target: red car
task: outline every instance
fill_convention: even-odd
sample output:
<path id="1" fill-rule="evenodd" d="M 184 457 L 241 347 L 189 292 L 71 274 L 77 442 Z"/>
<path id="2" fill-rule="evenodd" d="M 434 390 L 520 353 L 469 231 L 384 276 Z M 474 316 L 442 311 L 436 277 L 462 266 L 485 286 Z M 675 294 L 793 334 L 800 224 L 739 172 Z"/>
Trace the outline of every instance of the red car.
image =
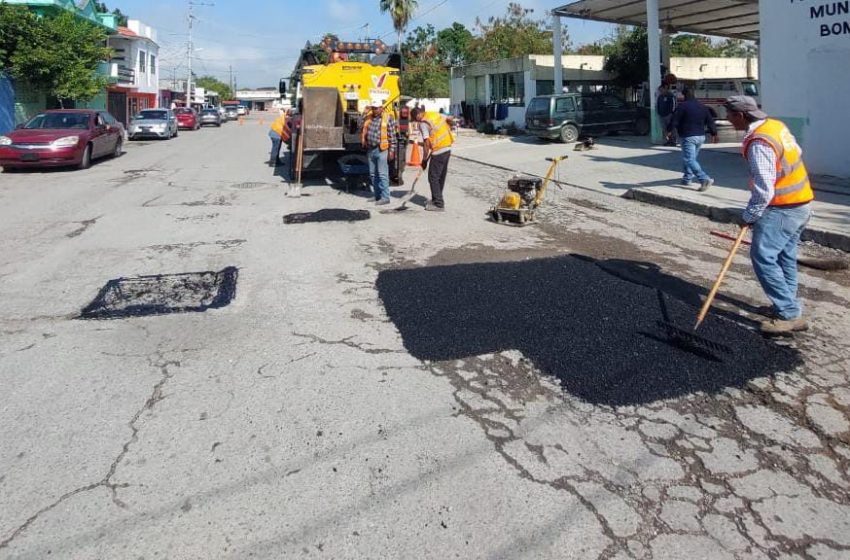
<path id="1" fill-rule="evenodd" d="M 179 129 L 185 129 L 198 130 L 200 127 L 200 120 L 196 111 L 192 108 L 181 107 L 174 110 L 177 120 Z"/>
<path id="2" fill-rule="evenodd" d="M 0 137 L 0 165 L 6 170 L 15 168 L 76 166 L 82 170 L 90 166 L 93 159 L 108 156 L 119 156 L 122 152 L 123 126 L 106 111 L 88 110 L 49 110 L 37 115 L 11 132 Z"/>

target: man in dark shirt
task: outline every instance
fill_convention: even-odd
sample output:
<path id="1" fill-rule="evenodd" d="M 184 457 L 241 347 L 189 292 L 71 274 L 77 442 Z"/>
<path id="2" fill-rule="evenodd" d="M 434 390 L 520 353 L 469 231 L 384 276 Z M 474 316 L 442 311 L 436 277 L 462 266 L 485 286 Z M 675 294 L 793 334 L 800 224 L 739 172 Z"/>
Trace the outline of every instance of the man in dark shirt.
<path id="1" fill-rule="evenodd" d="M 673 129 L 677 131 L 681 140 L 684 173 L 681 185 L 689 186 L 695 178 L 700 182 L 699 192 L 705 191 L 710 188 L 714 181 L 702 168 L 698 161 L 699 152 L 706 140 L 706 128 L 710 132 L 713 142 L 717 142 L 717 130 L 714 118 L 708 108 L 696 99 L 692 89 L 688 88 L 684 91 L 685 101 L 679 104 L 667 129 L 668 139 L 672 137 Z"/>

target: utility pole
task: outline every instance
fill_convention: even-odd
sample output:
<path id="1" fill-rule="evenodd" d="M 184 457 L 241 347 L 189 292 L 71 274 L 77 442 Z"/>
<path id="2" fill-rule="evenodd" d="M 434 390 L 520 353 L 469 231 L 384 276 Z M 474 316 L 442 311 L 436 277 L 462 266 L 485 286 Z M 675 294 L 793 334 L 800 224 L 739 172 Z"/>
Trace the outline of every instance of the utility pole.
<path id="1" fill-rule="evenodd" d="M 188 75 L 186 85 L 186 106 L 190 107 L 193 96 L 192 79 L 192 64 L 194 51 L 193 40 L 193 23 L 196 18 L 193 14 L 193 8 L 196 6 L 215 6 L 211 3 L 197 2 L 193 0 L 188 0 L 188 54 Z"/>
<path id="2" fill-rule="evenodd" d="M 229 65 L 229 86 L 234 95 L 235 95 L 234 82 L 232 65 Z"/>

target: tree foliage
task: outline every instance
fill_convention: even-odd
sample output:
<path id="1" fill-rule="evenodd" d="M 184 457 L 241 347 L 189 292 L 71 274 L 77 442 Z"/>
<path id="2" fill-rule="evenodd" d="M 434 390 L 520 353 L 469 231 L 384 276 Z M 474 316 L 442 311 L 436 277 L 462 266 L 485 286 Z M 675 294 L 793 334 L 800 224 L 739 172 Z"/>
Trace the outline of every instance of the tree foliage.
<path id="1" fill-rule="evenodd" d="M 13 71 L 12 57 L 18 50 L 19 46 L 27 42 L 34 34 L 38 23 L 35 17 L 26 7 L 0 3 L 0 70 Z"/>
<path id="2" fill-rule="evenodd" d="M 649 71 L 648 58 L 648 42 L 646 29 L 641 27 L 629 28 L 625 26 L 620 26 L 607 47 L 607 56 L 604 69 L 613 75 L 616 85 L 626 88 L 638 85 L 646 81 Z"/>
<path id="3" fill-rule="evenodd" d="M 454 22 L 451 26 L 439 31 L 436 36 L 436 45 L 437 51 L 443 63 L 451 66 L 462 65 L 467 62 L 469 46 L 474 38 L 472 32 L 467 29 L 462 23 Z"/>
<path id="4" fill-rule="evenodd" d="M 221 100 L 228 100 L 234 98 L 234 92 L 229 85 L 214 77 L 210 76 L 201 76 L 195 80 L 195 85 L 209 91 L 212 91 L 218 94 Z"/>
<path id="5" fill-rule="evenodd" d="M 700 35 L 688 34 L 679 34 L 672 38 L 670 45 L 670 50 L 671 56 L 684 57 L 711 57 L 718 56 L 718 52 L 708 37 Z"/>
<path id="6" fill-rule="evenodd" d="M 400 47 L 402 41 L 402 37 L 418 5 L 418 0 L 380 0 L 379 6 L 382 13 L 389 13 L 398 36 L 398 42 Z"/>
<path id="7" fill-rule="evenodd" d="M 479 34 L 469 42 L 467 62 L 481 62 L 518 57 L 530 54 L 548 54 L 553 52 L 553 43 L 551 33 L 545 21 L 532 18 L 533 10 L 524 8 L 518 3 L 512 2 L 508 4 L 506 15 L 499 17 L 490 17 L 487 22 L 475 21 Z M 569 49 L 569 36 L 563 30 L 562 45 L 565 51 Z"/>
<path id="8" fill-rule="evenodd" d="M 13 38 L 8 42 L 13 50 L 6 54 L 7 67 L 13 77 L 45 91 L 63 103 L 71 100 L 86 101 L 103 91 L 107 84 L 106 78 L 96 72 L 98 63 L 109 59 L 112 53 L 106 45 L 107 34 L 105 30 L 66 11 L 52 17 L 26 19 L 20 14 L 3 10 L 0 14 L 0 18 L 10 17 L 15 21 L 26 26 L 25 39 L 15 42 Z M 8 27 L 5 19 L 0 19 L 0 30 Z"/>
<path id="9" fill-rule="evenodd" d="M 406 62 L 406 68 L 402 85 L 402 93 L 411 97 L 422 98 L 449 97 L 449 68 L 445 61 L 445 53 L 440 52 L 438 44 L 438 35 L 433 25 L 419 26 L 409 33 L 402 47 L 403 56 Z"/>

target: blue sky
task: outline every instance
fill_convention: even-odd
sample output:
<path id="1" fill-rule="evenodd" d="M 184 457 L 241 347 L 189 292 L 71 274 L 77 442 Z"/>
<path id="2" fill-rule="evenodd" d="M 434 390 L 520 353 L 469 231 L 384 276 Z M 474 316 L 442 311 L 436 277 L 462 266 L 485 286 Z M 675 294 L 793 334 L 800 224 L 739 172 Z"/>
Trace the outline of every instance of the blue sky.
<path id="1" fill-rule="evenodd" d="M 232 64 L 239 87 L 275 86 L 279 78 L 290 74 L 300 50 L 308 40 L 314 42 L 327 32 L 334 32 L 343 39 L 365 37 L 367 23 L 369 35 L 393 42 L 395 35 L 389 15 L 379 13 L 378 0 L 196 0 L 196 3 L 213 3 L 215 6 L 197 6 L 194 41 L 197 52 L 193 63 L 196 74 L 211 74 L 228 82 L 228 67 Z M 161 77 L 168 78 L 175 71 L 179 77 L 186 74 L 187 0 L 105 0 L 110 8 L 119 8 L 133 19 L 138 19 L 156 28 L 161 46 Z M 431 23 L 439 30 L 457 20 L 472 29 L 477 16 L 483 20 L 505 12 L 509 0 L 420 0 L 418 10 L 409 28 Z M 574 45 L 592 42 L 608 34 L 610 25 L 576 20 L 564 20 Z M 524 0 L 521 5 L 535 10 L 534 17 L 543 18 L 547 10 L 567 3 L 566 1 Z"/>

